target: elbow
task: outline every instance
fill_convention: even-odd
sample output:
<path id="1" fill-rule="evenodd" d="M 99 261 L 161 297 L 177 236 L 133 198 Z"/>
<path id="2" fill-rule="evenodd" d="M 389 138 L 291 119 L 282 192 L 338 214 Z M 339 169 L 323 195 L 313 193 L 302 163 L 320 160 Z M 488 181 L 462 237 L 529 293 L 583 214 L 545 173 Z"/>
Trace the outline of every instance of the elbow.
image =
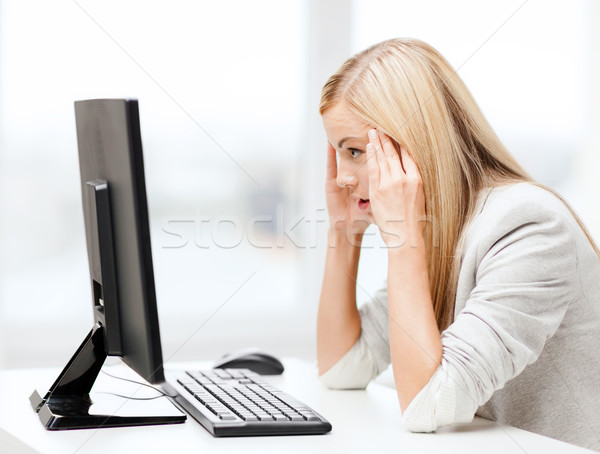
<path id="1" fill-rule="evenodd" d="M 398 391 L 398 400 L 400 405 L 402 416 L 401 420 L 404 427 L 407 431 L 415 433 L 429 433 L 434 431 L 438 428 L 439 422 L 436 417 L 436 400 L 431 391 L 430 386 L 426 385 L 420 389 L 402 393 Z"/>
<path id="2" fill-rule="evenodd" d="M 405 414 L 417 395 L 420 393 L 424 386 L 419 387 L 421 388 L 416 387 L 413 389 L 406 389 L 409 387 L 405 387 L 401 388 L 396 383 L 397 395 L 399 404 L 401 411 L 403 415 Z"/>
<path id="3" fill-rule="evenodd" d="M 359 339 L 355 343 L 344 355 L 334 363 L 326 369 L 322 364 L 318 364 L 319 381 L 328 389 L 341 390 L 361 390 L 365 389 L 371 380 L 376 374 L 376 368 L 374 362 L 365 346 L 364 342 Z"/>
<path id="4" fill-rule="evenodd" d="M 420 413 L 408 410 L 402 413 L 402 424 L 407 431 L 415 433 L 430 433 L 435 431 L 440 427 L 464 423 L 469 423 L 473 421 L 475 414 L 475 410 L 466 412 L 465 414 L 456 415 L 454 408 L 438 408 Z"/>
<path id="5" fill-rule="evenodd" d="M 430 433 L 435 431 L 439 427 L 435 422 L 434 418 L 417 418 L 403 414 L 402 417 L 402 422 L 406 430 L 410 432 L 417 433 Z"/>
<path id="6" fill-rule="evenodd" d="M 352 376 L 337 374 L 333 371 L 330 370 L 318 376 L 319 380 L 323 386 L 324 386 L 328 389 L 335 390 L 364 390 L 368 384 L 370 380 L 366 380 L 359 376 Z"/>
<path id="7" fill-rule="evenodd" d="M 433 432 L 439 427 L 453 424 L 456 420 L 456 404 L 455 383 L 448 380 L 442 369 L 438 368 L 429 381 L 424 384 L 420 383 L 416 384 L 412 387 L 406 386 L 403 393 L 398 393 L 402 414 L 402 422 L 407 431 L 423 433 Z"/>
<path id="8" fill-rule="evenodd" d="M 399 404 L 403 415 L 406 411 L 420 394 L 428 394 L 426 388 L 430 387 L 430 383 L 441 365 L 438 362 L 433 369 L 429 368 L 424 370 L 419 374 L 413 377 L 406 378 L 400 374 L 395 374 L 397 377 L 395 382 Z"/>
<path id="9" fill-rule="evenodd" d="M 420 391 L 407 401 L 403 401 L 399 394 L 399 399 L 402 415 L 402 424 L 407 431 L 417 433 L 429 433 L 434 431 L 439 427 L 440 423 L 436 414 L 436 404 L 435 399 L 428 395 L 430 390 L 423 390 L 423 394 Z"/>
<path id="10" fill-rule="evenodd" d="M 434 432 L 438 427 L 437 419 L 435 416 L 435 408 L 424 408 L 419 402 L 415 402 L 414 395 L 412 399 L 404 400 L 399 394 L 398 399 L 401 412 L 401 420 L 404 427 L 408 432 L 419 433 L 427 433 Z"/>
<path id="11" fill-rule="evenodd" d="M 319 372 L 319 380 L 326 388 L 334 390 L 364 390 L 371 380 L 372 375 L 369 370 L 365 368 L 362 364 L 350 364 L 346 361 L 342 360 L 335 364 L 323 373 Z"/>

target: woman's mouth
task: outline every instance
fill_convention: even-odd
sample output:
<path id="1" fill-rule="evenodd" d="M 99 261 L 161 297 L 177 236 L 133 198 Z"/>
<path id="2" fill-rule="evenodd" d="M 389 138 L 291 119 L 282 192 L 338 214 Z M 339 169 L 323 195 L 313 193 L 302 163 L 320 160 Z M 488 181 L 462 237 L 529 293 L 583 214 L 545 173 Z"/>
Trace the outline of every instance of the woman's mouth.
<path id="1" fill-rule="evenodd" d="M 359 199 L 358 204 L 360 210 L 367 210 L 369 206 L 370 202 L 369 199 Z"/>

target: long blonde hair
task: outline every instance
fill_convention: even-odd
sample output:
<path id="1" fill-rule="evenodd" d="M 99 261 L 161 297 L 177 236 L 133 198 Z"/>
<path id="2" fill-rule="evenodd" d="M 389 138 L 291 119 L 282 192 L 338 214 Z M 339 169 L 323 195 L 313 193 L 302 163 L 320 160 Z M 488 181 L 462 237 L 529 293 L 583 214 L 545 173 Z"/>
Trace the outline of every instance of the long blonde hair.
<path id="1" fill-rule="evenodd" d="M 427 259 L 431 294 L 438 327 L 442 332 L 452 321 L 460 261 L 462 234 L 472 217 L 480 189 L 522 181 L 530 182 L 539 186 L 516 161 L 503 145 L 485 118 L 465 85 L 447 61 L 430 45 L 416 39 L 392 39 L 375 45 L 348 59 L 323 87 L 319 110 L 321 115 L 331 107 L 341 102 L 366 123 L 383 130 L 395 143 L 398 150 L 400 143 L 408 150 L 418 166 L 423 182 L 428 223 L 426 230 Z M 580 220 L 575 216 L 599 257 L 600 253 Z"/>

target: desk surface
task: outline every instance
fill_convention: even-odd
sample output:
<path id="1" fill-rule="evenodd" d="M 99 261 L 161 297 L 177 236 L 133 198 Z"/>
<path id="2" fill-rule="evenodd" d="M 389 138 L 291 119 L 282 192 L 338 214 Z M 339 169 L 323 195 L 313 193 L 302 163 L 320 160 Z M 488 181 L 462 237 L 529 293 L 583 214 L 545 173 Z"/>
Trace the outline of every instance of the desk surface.
<path id="1" fill-rule="evenodd" d="M 44 394 L 59 372 L 54 369 L 10 370 L 0 371 L 0 447 L 15 453 L 91 453 L 114 454 L 125 452 L 163 453 L 178 449 L 193 449 L 193 452 L 228 453 L 246 450 L 250 452 L 316 452 L 320 453 L 355 452 L 380 452 L 429 453 L 437 451 L 447 453 L 565 453 L 590 453 L 590 451 L 545 437 L 479 418 L 468 424 L 442 429 L 432 434 L 415 434 L 406 432 L 402 425 L 395 390 L 382 384 L 371 383 L 365 391 L 334 391 L 325 389 L 317 379 L 316 368 L 309 363 L 294 359 L 286 359 L 284 375 L 267 377 L 271 383 L 315 408 L 333 424 L 333 430 L 330 434 L 315 436 L 292 436 L 228 438 L 214 438 L 190 416 L 184 424 L 171 425 L 50 432 L 43 428 L 36 413 L 31 409 L 28 398 L 35 387 Z M 110 385 L 112 391 L 119 392 L 106 376 L 101 374 L 98 383 L 99 387 Z M 184 368 L 209 368 L 207 363 L 176 365 Z M 119 366 L 108 366 L 113 373 L 119 375 Z M 116 381 L 122 387 L 123 381 Z"/>

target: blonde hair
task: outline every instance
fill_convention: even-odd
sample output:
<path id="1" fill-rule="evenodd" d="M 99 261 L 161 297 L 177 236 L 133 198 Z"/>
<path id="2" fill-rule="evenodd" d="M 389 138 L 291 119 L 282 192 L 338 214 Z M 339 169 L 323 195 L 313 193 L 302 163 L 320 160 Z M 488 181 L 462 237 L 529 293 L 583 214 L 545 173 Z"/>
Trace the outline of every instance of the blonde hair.
<path id="1" fill-rule="evenodd" d="M 400 143 L 408 150 L 418 166 L 422 178 L 426 204 L 427 224 L 426 232 L 427 258 L 431 294 L 438 327 L 442 331 L 453 321 L 463 231 L 473 217 L 478 194 L 481 189 L 521 181 L 529 182 L 548 189 L 534 181 L 505 148 L 483 115 L 467 88 L 448 62 L 430 45 L 416 39 L 392 39 L 375 45 L 348 59 L 323 87 L 319 110 L 321 115 L 331 107 L 341 102 L 352 112 L 366 123 L 382 130 L 392 139 L 397 149 Z M 575 216 L 599 257 L 600 253 L 580 220 Z"/>

